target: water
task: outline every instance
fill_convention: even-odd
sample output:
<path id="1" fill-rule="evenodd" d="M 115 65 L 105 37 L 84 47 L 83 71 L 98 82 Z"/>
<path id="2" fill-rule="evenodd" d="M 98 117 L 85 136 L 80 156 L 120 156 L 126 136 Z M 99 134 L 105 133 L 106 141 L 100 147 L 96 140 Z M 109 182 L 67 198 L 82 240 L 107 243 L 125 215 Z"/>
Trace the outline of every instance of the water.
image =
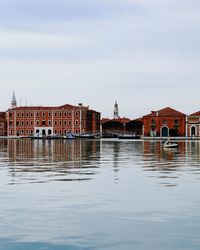
<path id="1" fill-rule="evenodd" d="M 0 250 L 46 250 L 106 249 L 166 250 L 186 250 L 200 249 L 200 142 L 179 142 L 179 149 L 163 149 L 162 142 L 138 141 L 96 140 L 56 141 L 2 140 L 0 140 Z"/>

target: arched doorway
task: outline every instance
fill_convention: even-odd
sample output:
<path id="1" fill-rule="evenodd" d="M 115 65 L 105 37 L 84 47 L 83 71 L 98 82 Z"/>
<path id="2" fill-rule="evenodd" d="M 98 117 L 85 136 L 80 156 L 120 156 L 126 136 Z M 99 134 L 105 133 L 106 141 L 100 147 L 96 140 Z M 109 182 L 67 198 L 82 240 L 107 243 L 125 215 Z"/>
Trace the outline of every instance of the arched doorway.
<path id="1" fill-rule="evenodd" d="M 166 127 L 162 127 L 161 132 L 161 137 L 168 137 L 169 135 L 169 131 L 168 127 L 164 126 Z"/>
<path id="2" fill-rule="evenodd" d="M 48 131 L 48 135 L 51 135 L 52 134 L 52 130 L 50 128 Z"/>
<path id="3" fill-rule="evenodd" d="M 197 127 L 193 126 L 191 128 L 191 136 L 194 137 L 196 136 L 196 128 Z"/>
<path id="4" fill-rule="evenodd" d="M 46 134 L 46 130 L 44 128 L 42 131 L 42 135 L 45 136 Z"/>

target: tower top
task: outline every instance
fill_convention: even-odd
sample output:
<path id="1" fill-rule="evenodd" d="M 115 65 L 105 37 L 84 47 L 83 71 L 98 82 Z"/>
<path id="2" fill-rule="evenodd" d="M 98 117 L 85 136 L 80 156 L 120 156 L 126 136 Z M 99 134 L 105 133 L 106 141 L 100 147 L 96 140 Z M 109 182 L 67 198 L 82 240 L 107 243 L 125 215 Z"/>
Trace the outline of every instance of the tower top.
<path id="1" fill-rule="evenodd" d="M 11 108 L 16 108 L 17 106 L 17 102 L 14 90 L 13 92 L 11 104 Z"/>
<path id="2" fill-rule="evenodd" d="M 115 101 L 114 108 L 113 117 L 114 119 L 118 119 L 119 117 L 119 111 L 117 101 Z"/>

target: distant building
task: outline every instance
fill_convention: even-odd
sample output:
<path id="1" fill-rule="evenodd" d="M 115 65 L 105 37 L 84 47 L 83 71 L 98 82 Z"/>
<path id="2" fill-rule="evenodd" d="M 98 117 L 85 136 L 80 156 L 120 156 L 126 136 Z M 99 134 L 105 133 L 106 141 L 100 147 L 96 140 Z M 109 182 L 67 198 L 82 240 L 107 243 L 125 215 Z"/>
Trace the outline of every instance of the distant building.
<path id="1" fill-rule="evenodd" d="M 200 111 L 196 112 L 188 116 L 187 115 L 186 126 L 186 137 L 200 137 Z"/>
<path id="2" fill-rule="evenodd" d="M 114 119 L 119 119 L 120 118 L 119 114 L 119 110 L 117 102 L 117 100 L 114 105 L 113 118 Z"/>
<path id="3" fill-rule="evenodd" d="M 143 116 L 143 132 L 144 136 L 152 136 L 152 137 L 156 136 L 160 137 L 179 136 L 185 136 L 186 128 L 185 130 L 186 119 L 186 115 L 180 112 L 169 107 L 156 111 L 152 111 L 150 114 Z"/>
<path id="4" fill-rule="evenodd" d="M 11 109 L 13 109 L 17 107 L 17 102 L 14 90 L 13 93 L 11 104 Z"/>
<path id="5" fill-rule="evenodd" d="M 10 109 L 6 112 L 8 136 L 19 136 L 44 135 L 42 136 L 55 134 L 59 135 L 63 135 L 69 132 L 75 133 L 77 134 L 81 133 L 94 132 L 100 132 L 100 125 L 101 115 L 99 112 L 89 109 L 89 107 L 83 106 L 80 104 L 76 106 L 67 104 L 65 105 L 55 107 L 51 106 L 25 106 L 15 107 Z M 11 106 L 18 102 L 13 102 L 17 99 L 13 98 Z"/>
<path id="6" fill-rule="evenodd" d="M 141 119 L 136 119 L 132 120 L 128 118 L 109 119 L 104 118 L 104 119 L 101 120 L 102 130 L 103 134 L 108 133 L 129 133 L 137 135 L 142 135 L 142 133 L 143 123 Z"/>

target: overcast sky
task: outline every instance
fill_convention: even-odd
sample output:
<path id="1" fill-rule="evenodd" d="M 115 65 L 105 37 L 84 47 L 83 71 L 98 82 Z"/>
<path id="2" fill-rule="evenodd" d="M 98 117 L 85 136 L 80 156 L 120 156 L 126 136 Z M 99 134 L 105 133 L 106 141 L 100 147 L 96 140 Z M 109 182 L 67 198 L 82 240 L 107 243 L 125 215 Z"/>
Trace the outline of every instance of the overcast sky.
<path id="1" fill-rule="evenodd" d="M 0 0 L 0 106 L 2 111 L 9 107 L 13 89 L 15 91 L 19 103 L 31 105 L 60 105 L 66 103 L 75 104 L 81 102 L 101 112 L 104 117 L 111 117 L 115 99 L 119 104 L 120 115 L 135 118 L 154 110 L 169 106 L 186 113 L 191 113 L 200 110 L 200 0 L 194 0 Z"/>

